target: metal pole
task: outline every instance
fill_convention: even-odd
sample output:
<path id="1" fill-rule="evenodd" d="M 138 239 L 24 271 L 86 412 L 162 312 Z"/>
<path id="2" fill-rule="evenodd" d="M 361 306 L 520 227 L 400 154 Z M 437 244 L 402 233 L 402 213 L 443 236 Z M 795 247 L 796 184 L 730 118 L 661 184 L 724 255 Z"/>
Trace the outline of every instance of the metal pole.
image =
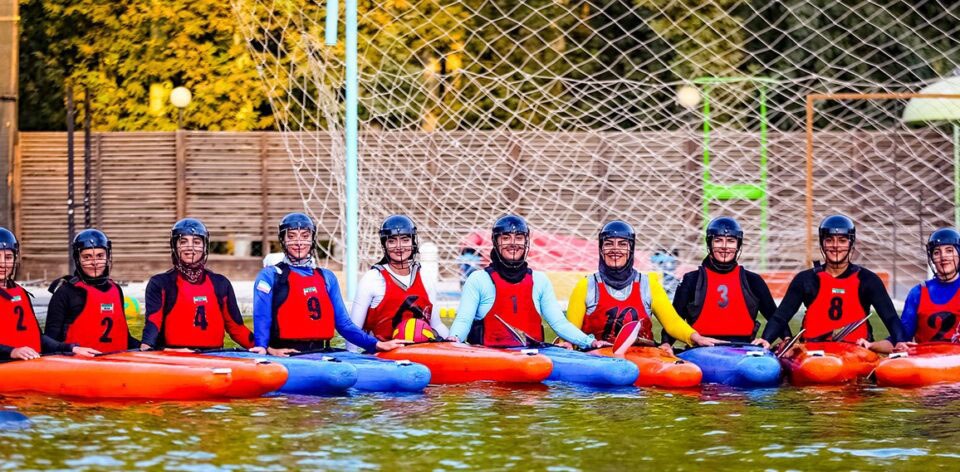
<path id="1" fill-rule="evenodd" d="M 84 218 L 84 227 L 88 228 L 92 227 L 91 220 L 91 148 L 92 143 L 91 136 L 91 119 L 89 89 L 84 86 L 84 192 L 83 196 Z"/>
<path id="2" fill-rule="evenodd" d="M 71 274 L 76 270 L 72 256 L 71 251 L 72 242 L 75 235 L 74 210 L 75 209 L 74 194 L 74 118 L 75 111 L 72 86 L 67 85 L 66 90 L 66 101 L 67 151 L 67 219 L 68 241 L 68 261 L 69 273 Z"/>
<path id="3" fill-rule="evenodd" d="M 759 91 L 760 97 L 760 183 L 763 190 L 763 194 L 760 204 L 761 221 L 759 246 L 761 259 L 760 260 L 760 270 L 765 271 L 767 267 L 768 209 L 769 202 L 768 183 L 768 170 L 767 166 L 768 158 L 768 127 L 767 108 L 766 104 L 767 94 L 766 85 L 761 82 Z"/>
<path id="4" fill-rule="evenodd" d="M 325 41 L 327 46 L 336 46 L 338 33 L 337 28 L 339 12 L 339 4 L 338 0 L 328 0 L 326 10 Z"/>
<path id="5" fill-rule="evenodd" d="M 813 141 L 814 137 L 813 129 L 814 123 L 814 104 L 815 98 L 808 94 L 806 102 L 806 192 L 805 205 L 806 209 L 805 244 L 805 267 L 811 267 L 813 260 L 813 239 L 812 235 L 813 221 L 813 151 L 814 145 Z"/>
<path id="6" fill-rule="evenodd" d="M 960 122 L 953 123 L 953 127 L 954 169 L 954 228 L 960 228 Z"/>
<path id="7" fill-rule="evenodd" d="M 358 98 L 358 21 L 357 0 L 345 0 L 346 33 L 345 56 L 346 64 L 346 106 L 345 119 L 346 179 L 346 266 L 345 274 L 348 300 L 353 300 L 356 291 L 359 256 L 358 237 Z"/>
<path id="8" fill-rule="evenodd" d="M 710 158 L 710 132 L 711 130 L 710 117 L 711 110 L 710 105 L 710 98 L 711 86 L 707 85 L 704 89 L 703 94 L 703 129 L 702 150 L 703 156 L 702 211 L 702 226 L 700 234 L 705 244 L 705 233 L 706 227 L 709 221 L 709 204 L 712 197 L 708 199 L 708 190 L 711 185 Z M 702 243 L 700 246 L 705 247 Z"/>
<path id="9" fill-rule="evenodd" d="M 183 129 L 183 108 L 178 108 L 177 131 Z"/>

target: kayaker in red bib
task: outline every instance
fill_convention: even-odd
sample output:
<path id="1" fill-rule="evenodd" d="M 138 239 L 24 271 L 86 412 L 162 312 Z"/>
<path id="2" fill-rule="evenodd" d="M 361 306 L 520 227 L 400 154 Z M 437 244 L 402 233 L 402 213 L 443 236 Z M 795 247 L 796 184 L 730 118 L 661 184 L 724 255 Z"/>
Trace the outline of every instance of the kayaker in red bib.
<path id="1" fill-rule="evenodd" d="M 604 225 L 598 236 L 600 258 L 598 271 L 581 280 L 574 288 L 567 309 L 567 319 L 575 326 L 598 339 L 613 342 L 623 325 L 632 321 L 640 321 L 641 329 L 639 337 L 653 341 L 652 321 L 650 314 L 655 316 L 665 328 L 666 332 L 690 345 L 713 346 L 715 340 L 703 336 L 677 315 L 656 273 L 643 274 L 634 269 L 636 235 L 632 226 L 620 220 L 614 220 Z M 672 354 L 672 342 L 661 347 Z"/>
<path id="2" fill-rule="evenodd" d="M 112 263 L 112 243 L 104 233 L 95 229 L 86 229 L 77 234 L 72 243 L 72 257 L 77 270 L 74 274 L 57 279 L 49 289 L 53 294 L 49 303 L 45 327 L 45 334 L 56 341 L 83 346 L 105 353 L 137 348 L 141 343 L 130 335 L 123 307 L 123 291 L 109 276 Z"/>
<path id="3" fill-rule="evenodd" d="M 208 256 L 209 232 L 200 219 L 186 218 L 176 222 L 172 227 L 169 242 L 173 268 L 150 278 L 146 288 L 146 318 L 143 331 L 141 350 L 169 349 L 192 350 L 223 348 L 225 333 L 229 335 L 237 344 L 247 349 L 253 348 L 253 334 L 244 324 L 232 284 L 225 276 L 213 272 L 205 267 Z"/>
<path id="4" fill-rule="evenodd" d="M 393 215 L 386 218 L 380 226 L 379 235 L 383 256 L 361 279 L 350 312 L 353 323 L 380 340 L 394 339 L 394 334 L 400 325 L 410 319 L 423 319 L 443 338 L 449 335 L 447 328 L 435 313 L 428 289 L 424 286 L 420 273 L 420 265 L 415 258 L 419 252 L 417 229 L 413 221 L 405 215 Z M 359 348 L 348 343 L 348 348 L 355 351 Z"/>
<path id="5" fill-rule="evenodd" d="M 673 300 L 673 306 L 681 317 L 693 326 L 695 330 L 703 335 L 734 342 L 751 342 L 756 336 L 760 324 L 757 319 L 758 313 L 769 319 L 774 315 L 777 306 L 766 283 L 759 274 L 748 270 L 737 262 L 743 246 L 744 233 L 741 225 L 732 217 L 717 217 L 709 222 L 706 229 L 705 240 L 708 253 L 697 270 L 684 274 Z M 665 334 L 665 341 L 673 343 Z"/>
<path id="6" fill-rule="evenodd" d="M 41 333 L 31 300 L 32 295 L 21 286 L 15 282 L 19 262 L 20 248 L 18 240 L 12 232 L 5 228 L 0 227 L 0 279 L 2 283 L 0 290 L 0 360 L 7 359 L 29 360 L 39 358 L 41 354 L 60 353 L 72 353 L 83 356 L 92 356 L 98 353 L 96 350 L 57 341 Z"/>
<path id="7" fill-rule="evenodd" d="M 525 220 L 519 216 L 507 215 L 495 221 L 492 233 L 493 248 L 490 254 L 491 264 L 482 271 L 477 271 L 470 275 L 464 285 L 455 319 L 450 329 L 450 339 L 458 342 L 465 339 L 472 344 L 479 344 L 495 347 L 513 347 L 518 343 L 510 332 L 496 316 L 538 341 L 544 341 L 542 321 L 546 321 L 559 337 L 580 348 L 610 346 L 608 342 L 584 333 L 565 318 L 557 300 L 551 283 L 544 273 L 530 270 L 527 266 L 526 258 L 530 244 L 530 231 Z"/>
<path id="8" fill-rule="evenodd" d="M 289 213 L 280 221 L 278 235 L 285 257 L 278 265 L 266 267 L 257 275 L 254 288 L 254 330 L 256 346 L 273 355 L 284 356 L 299 352 L 328 349 L 335 334 L 339 332 L 347 342 L 369 352 L 391 350 L 408 343 L 401 340 L 380 340 L 365 332 L 352 322 L 345 308 L 336 276 L 329 270 L 316 265 L 316 226 L 308 215 L 301 213 Z"/>
<path id="9" fill-rule="evenodd" d="M 903 330 L 896 311 L 881 279 L 873 272 L 850 262 L 856 239 L 856 231 L 853 221 L 843 215 L 832 215 L 824 219 L 818 228 L 820 248 L 826 263 L 798 273 L 791 282 L 785 295 L 773 317 L 769 319 L 761 337 L 753 342 L 769 349 L 771 343 L 781 336 L 802 302 L 807 308 L 802 325 L 805 330 L 804 340 L 817 341 L 830 341 L 834 331 L 860 322 L 874 308 L 888 330 L 894 343 L 904 339 Z M 872 327 L 867 321 L 843 339 L 880 352 L 892 349 L 891 341 L 884 340 L 873 343 Z"/>
<path id="10" fill-rule="evenodd" d="M 928 263 L 934 273 L 934 277 L 913 287 L 907 296 L 902 313 L 901 322 L 907 342 L 897 343 L 896 350 L 906 350 L 917 343 L 938 342 L 957 342 L 960 317 L 960 277 L 957 272 L 960 265 L 960 232 L 953 228 L 942 228 L 933 232 L 928 239 L 926 247 Z"/>

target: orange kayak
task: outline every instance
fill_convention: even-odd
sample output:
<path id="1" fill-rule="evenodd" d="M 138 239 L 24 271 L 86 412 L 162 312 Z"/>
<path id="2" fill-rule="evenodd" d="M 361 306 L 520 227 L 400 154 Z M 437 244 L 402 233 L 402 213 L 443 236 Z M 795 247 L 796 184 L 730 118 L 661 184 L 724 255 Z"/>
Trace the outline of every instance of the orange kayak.
<path id="1" fill-rule="evenodd" d="M 951 383 L 960 382 L 960 344 L 936 342 L 919 344 L 906 353 L 896 353 L 881 361 L 875 370 L 877 383 L 882 386 L 907 387 L 916 387 L 942 383 Z"/>
<path id="2" fill-rule="evenodd" d="M 264 358 L 251 359 L 216 357 L 200 354 L 182 352 L 162 351 L 129 351 L 102 356 L 107 359 L 155 364 L 163 364 L 210 368 L 231 368 L 233 381 L 226 395 L 235 398 L 248 398 L 257 397 L 277 390 L 286 382 L 288 375 L 287 369 L 278 363 L 271 362 Z"/>
<path id="3" fill-rule="evenodd" d="M 24 361 L 13 361 L 0 364 L 0 393 L 12 393 L 25 392 L 90 399 L 185 400 L 228 398 L 233 381 L 232 369 L 196 367 L 111 360 L 103 358 L 81 358 L 66 356 L 44 356 L 39 359 Z"/>
<path id="4" fill-rule="evenodd" d="M 486 381 L 525 383 L 534 383 L 543 381 L 550 375 L 553 365 L 548 357 L 538 354 L 528 354 L 520 352 L 449 342 L 437 342 L 408 345 L 391 351 L 376 353 L 377 357 L 393 360 L 406 360 L 425 365 L 431 370 L 431 384 L 445 384 Z"/>
<path id="5" fill-rule="evenodd" d="M 812 385 L 840 385 L 857 381 L 868 376 L 878 366 L 879 356 L 875 353 L 852 343 L 840 342 L 808 342 L 797 344 L 789 354 L 780 359 L 790 383 L 797 386 Z"/>
<path id="6" fill-rule="evenodd" d="M 635 385 L 641 387 L 689 388 L 699 385 L 702 379 L 702 372 L 699 367 L 669 354 L 656 347 L 634 346 L 629 348 L 623 357 L 636 365 L 640 372 Z M 610 357 L 618 357 L 613 353 L 613 349 L 608 347 L 591 351 L 592 354 Z"/>

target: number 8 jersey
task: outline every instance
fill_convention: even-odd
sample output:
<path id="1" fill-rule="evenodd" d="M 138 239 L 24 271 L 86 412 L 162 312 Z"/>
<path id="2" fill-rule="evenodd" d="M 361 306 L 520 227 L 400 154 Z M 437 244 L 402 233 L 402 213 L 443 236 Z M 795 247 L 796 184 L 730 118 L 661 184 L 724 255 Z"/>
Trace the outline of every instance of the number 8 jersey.
<path id="1" fill-rule="evenodd" d="M 816 271 L 819 283 L 819 288 L 815 297 L 808 307 L 803 319 L 803 328 L 806 329 L 805 338 L 830 340 L 833 331 L 864 319 L 865 313 L 859 294 L 860 278 L 855 269 L 848 276 L 841 278 L 835 277 L 821 268 Z M 848 341 L 854 341 L 858 339 L 869 339 L 868 324 L 864 323 L 844 338 Z"/>

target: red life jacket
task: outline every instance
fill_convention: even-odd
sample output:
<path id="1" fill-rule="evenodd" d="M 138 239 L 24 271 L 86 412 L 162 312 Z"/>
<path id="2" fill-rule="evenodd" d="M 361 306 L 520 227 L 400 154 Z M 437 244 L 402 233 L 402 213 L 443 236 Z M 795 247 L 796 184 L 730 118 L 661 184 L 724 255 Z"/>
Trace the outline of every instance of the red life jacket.
<path id="1" fill-rule="evenodd" d="M 528 271 L 522 280 L 516 284 L 512 284 L 502 279 L 492 268 L 488 268 L 487 272 L 493 281 L 495 289 L 495 300 L 493 305 L 481 322 L 482 334 L 480 341 L 484 346 L 501 347 L 514 347 L 518 345 L 516 339 L 504 325 L 496 319 L 496 314 L 513 327 L 522 331 L 531 337 L 542 342 L 544 337 L 541 319 L 533 300 L 533 280 L 532 271 Z"/>
<path id="2" fill-rule="evenodd" d="M 950 342 L 952 337 L 957 332 L 957 322 L 960 315 L 960 290 L 945 304 L 936 304 L 931 300 L 928 288 L 924 282 L 921 286 L 920 300 L 917 310 L 917 327 L 915 338 L 916 342 Z"/>
<path id="3" fill-rule="evenodd" d="M 273 315 L 273 333 L 278 340 L 305 341 L 327 341 L 335 335 L 334 311 L 321 270 L 313 269 L 311 274 L 305 276 L 285 265 L 281 265 L 281 270 L 274 288 Z"/>
<path id="4" fill-rule="evenodd" d="M 165 313 L 162 329 L 164 341 L 169 347 L 202 348 L 222 348 L 225 333 L 224 316 L 210 276 L 205 276 L 200 284 L 191 284 L 178 274 L 176 278 L 176 298 L 165 305 Z"/>
<path id="5" fill-rule="evenodd" d="M 389 340 L 393 338 L 393 333 L 397 326 L 409 319 L 414 318 L 423 319 L 429 324 L 431 317 L 432 305 L 421 279 L 419 270 L 415 273 L 412 285 L 406 289 L 402 288 L 385 268 L 380 267 L 379 271 L 385 282 L 385 292 L 381 301 L 376 308 L 369 308 L 363 328 L 366 331 L 371 333 L 380 340 Z"/>
<path id="6" fill-rule="evenodd" d="M 85 304 L 82 311 L 67 329 L 64 342 L 95 349 L 101 352 L 113 352 L 127 350 L 129 333 L 123 309 L 123 303 L 118 286 L 110 280 L 110 288 L 105 292 L 90 286 L 82 281 L 78 281 L 75 286 L 85 291 Z"/>
<path id="7" fill-rule="evenodd" d="M 583 324 L 583 331 L 587 334 L 592 334 L 596 339 L 610 342 L 614 342 L 623 325 L 633 321 L 640 321 L 641 327 L 639 336 L 648 339 L 653 339 L 652 328 L 652 321 L 645 308 L 642 297 L 640 280 L 634 281 L 629 295 L 623 300 L 618 300 L 611 295 L 600 277 L 595 274 L 593 278 L 598 296 L 596 307 L 593 312 L 585 316 Z"/>
<path id="8" fill-rule="evenodd" d="M 41 352 L 41 333 L 37 319 L 28 298 L 29 294 L 20 285 L 16 285 L 12 288 L 6 289 L 0 289 L 0 344 L 15 348 L 24 347 L 29 347 L 37 352 Z"/>
<path id="9" fill-rule="evenodd" d="M 755 334 L 756 326 L 756 311 L 750 312 L 745 294 L 742 274 L 744 270 L 738 264 L 734 269 L 726 273 L 721 273 L 704 267 L 700 277 L 705 277 L 705 290 L 697 295 L 703 297 L 699 313 L 693 314 L 695 320 L 692 326 L 699 334 L 706 336 L 736 336 L 751 337 Z"/>
<path id="10" fill-rule="evenodd" d="M 802 325 L 806 332 L 804 337 L 808 339 L 820 339 L 831 340 L 832 331 L 860 321 L 866 316 L 859 295 L 860 278 L 856 271 L 845 278 L 837 278 L 822 270 L 817 273 L 819 284 L 819 288 L 816 296 L 808 308 L 804 317 Z M 845 341 L 853 342 L 859 339 L 869 337 L 868 323 L 864 323 L 845 337 Z"/>

